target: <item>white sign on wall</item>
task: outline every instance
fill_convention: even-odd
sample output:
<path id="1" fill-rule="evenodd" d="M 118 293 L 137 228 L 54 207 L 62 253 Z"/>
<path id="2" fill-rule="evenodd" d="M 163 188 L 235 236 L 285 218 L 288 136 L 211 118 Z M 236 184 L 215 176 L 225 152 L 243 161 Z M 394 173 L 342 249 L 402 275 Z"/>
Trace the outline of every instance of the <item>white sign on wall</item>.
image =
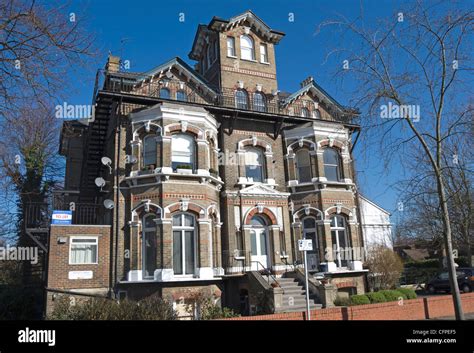
<path id="1" fill-rule="evenodd" d="M 68 276 L 69 279 L 92 279 L 93 277 L 93 271 L 69 271 Z"/>
<path id="2" fill-rule="evenodd" d="M 313 249 L 312 244 L 312 240 L 310 239 L 300 239 L 302 240 L 298 240 L 298 243 L 299 251 L 312 251 Z"/>

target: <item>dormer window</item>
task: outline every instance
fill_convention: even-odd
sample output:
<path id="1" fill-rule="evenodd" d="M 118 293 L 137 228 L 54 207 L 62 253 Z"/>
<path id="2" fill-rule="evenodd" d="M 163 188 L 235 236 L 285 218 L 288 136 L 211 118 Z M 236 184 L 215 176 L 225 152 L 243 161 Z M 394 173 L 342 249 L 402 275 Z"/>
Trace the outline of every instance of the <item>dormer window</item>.
<path id="1" fill-rule="evenodd" d="M 260 44 L 260 62 L 264 63 L 268 63 L 268 58 L 267 45 L 265 44 Z"/>
<path id="2" fill-rule="evenodd" d="M 303 107 L 301 111 L 302 118 L 303 117 L 309 118 L 310 117 L 310 113 L 308 109 L 309 108 Z"/>
<path id="3" fill-rule="evenodd" d="M 315 109 L 313 112 L 313 117 L 316 119 L 321 119 L 321 114 L 319 110 L 320 109 Z"/>
<path id="4" fill-rule="evenodd" d="M 236 107 L 239 109 L 248 109 L 248 95 L 246 91 L 241 89 L 239 90 L 237 90 L 235 94 L 235 99 Z"/>
<path id="5" fill-rule="evenodd" d="M 255 60 L 255 56 L 254 43 L 253 39 L 249 36 L 245 35 L 240 36 L 241 52 L 241 59 L 248 60 Z"/>
<path id="6" fill-rule="evenodd" d="M 257 111 L 265 112 L 267 110 L 266 107 L 266 103 L 265 96 L 260 92 L 255 92 L 253 96 L 253 109 Z"/>
<path id="7" fill-rule="evenodd" d="M 187 96 L 185 91 L 181 90 L 180 90 L 176 92 L 176 99 L 179 101 L 187 101 Z"/>
<path id="8" fill-rule="evenodd" d="M 234 57 L 236 57 L 235 44 L 235 38 L 233 37 L 227 37 L 227 56 Z"/>
<path id="9" fill-rule="evenodd" d="M 170 90 L 166 88 L 161 88 L 159 92 L 160 96 L 160 98 L 169 99 L 170 99 Z"/>

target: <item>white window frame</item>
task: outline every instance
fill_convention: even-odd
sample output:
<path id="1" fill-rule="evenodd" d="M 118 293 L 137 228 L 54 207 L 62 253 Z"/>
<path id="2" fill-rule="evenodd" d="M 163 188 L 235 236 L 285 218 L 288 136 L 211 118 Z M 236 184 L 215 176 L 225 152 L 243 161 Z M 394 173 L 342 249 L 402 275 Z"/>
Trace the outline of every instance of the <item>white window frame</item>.
<path id="1" fill-rule="evenodd" d="M 236 54 L 235 41 L 235 37 L 228 36 L 226 40 L 227 42 L 227 57 L 237 58 Z M 228 44 L 230 43 L 231 45 Z M 228 52 L 230 51 L 231 53 Z"/>
<path id="2" fill-rule="evenodd" d="M 268 57 L 268 47 L 266 43 L 261 43 L 260 46 L 260 62 L 265 64 L 269 64 Z"/>
<path id="3" fill-rule="evenodd" d="M 144 168 L 150 165 L 155 165 L 156 168 L 157 162 L 157 147 L 158 149 L 156 138 L 159 136 L 155 134 L 149 134 L 145 136 L 144 135 L 143 142 L 142 161 L 142 167 L 144 167 Z M 155 140 L 154 141 L 155 147 L 154 151 L 155 149 L 154 163 L 152 163 L 146 164 L 145 158 L 146 146 L 147 143 L 149 139 Z"/>
<path id="4" fill-rule="evenodd" d="M 299 184 L 307 183 L 311 183 L 313 178 L 313 174 L 312 165 L 311 155 L 308 149 L 299 149 L 295 154 L 295 165 L 296 177 Z M 300 168 L 304 168 L 302 167 L 309 167 L 310 180 L 308 181 L 301 181 Z M 308 154 L 308 160 L 309 164 L 310 165 L 301 167 L 300 164 L 300 159 L 298 158 L 298 154 L 304 153 L 303 152 Z"/>
<path id="5" fill-rule="evenodd" d="M 341 160 L 339 151 L 337 149 L 330 147 L 328 147 L 324 149 L 323 154 L 323 165 L 324 175 L 329 182 L 339 182 L 343 179 L 342 175 Z M 324 160 L 324 154 L 327 150 L 331 150 L 335 152 L 336 154 L 336 160 L 337 164 L 327 163 Z M 326 167 L 336 167 L 336 172 L 337 180 L 330 180 L 327 178 Z"/>
<path id="6" fill-rule="evenodd" d="M 180 232 L 182 248 L 181 249 L 182 262 L 181 264 L 183 273 L 179 274 L 174 274 L 175 277 L 184 278 L 193 278 L 195 272 L 198 267 L 198 248 L 197 244 L 198 232 L 198 221 L 197 217 L 193 214 L 188 212 L 181 212 L 172 216 L 172 221 L 171 226 L 172 240 L 172 244 L 174 247 L 174 231 L 179 231 Z M 185 231 L 193 231 L 193 256 L 194 268 L 192 274 L 186 274 L 186 262 L 185 239 Z M 184 226 L 184 215 L 189 215 L 193 217 L 193 226 Z M 177 226 L 173 225 L 173 218 L 178 215 L 181 219 L 181 226 Z M 172 259 L 172 266 L 174 271 L 174 259 Z M 171 253 L 174 254 L 174 248 Z"/>
<path id="7" fill-rule="evenodd" d="M 331 223 L 333 218 L 334 218 L 336 225 L 334 226 L 330 225 L 331 239 L 332 241 L 332 232 L 335 231 L 336 233 L 336 244 L 332 244 L 333 246 L 336 245 L 336 259 L 333 260 L 338 268 L 344 268 L 348 266 L 342 266 L 342 261 L 350 262 L 346 259 L 342 260 L 341 257 L 340 234 L 340 232 L 344 232 L 344 239 L 346 243 L 346 248 L 351 246 L 350 241 L 350 236 L 348 227 L 347 220 L 344 216 L 338 215 L 331 215 Z M 337 221 L 338 217 L 342 219 L 343 225 L 339 225 Z"/>
<path id="8" fill-rule="evenodd" d="M 151 213 L 146 213 L 142 218 L 142 255 L 142 274 L 143 278 L 154 278 L 154 274 L 146 276 L 145 274 L 146 272 L 146 240 L 146 233 L 149 232 L 154 232 L 156 238 L 157 233 L 157 229 L 156 224 L 153 228 L 151 227 L 146 227 L 146 220 L 147 218 L 152 216 L 157 217 L 155 214 Z M 156 251 L 158 251 L 158 247 L 157 246 Z M 156 263 L 156 258 L 155 260 L 155 265 Z"/>
<path id="9" fill-rule="evenodd" d="M 240 47 L 241 45 L 240 52 L 241 58 L 242 60 L 253 61 L 255 62 L 256 61 L 255 56 L 255 42 L 251 36 L 247 35 L 241 35 L 240 38 Z M 247 38 L 250 40 L 251 44 L 251 46 L 249 47 L 245 47 L 241 44 L 243 44 L 243 38 Z M 250 58 L 244 57 L 243 53 L 247 51 L 245 51 L 243 50 L 244 48 L 247 50 L 249 49 L 250 51 Z"/>
<path id="10" fill-rule="evenodd" d="M 196 157 L 197 148 L 195 139 L 192 135 L 184 133 L 180 133 L 172 135 L 171 144 L 171 166 L 173 169 L 173 163 L 181 163 L 186 164 L 186 162 L 174 162 L 174 157 L 189 157 L 191 161 L 192 168 L 193 174 L 197 168 Z M 173 143 L 176 143 L 176 138 L 180 136 L 190 141 L 190 150 L 185 152 L 186 151 L 178 151 L 174 149 Z"/>
<path id="11" fill-rule="evenodd" d="M 69 265 L 97 265 L 98 263 L 99 255 L 99 251 L 98 236 L 71 236 L 69 240 L 69 256 L 68 261 Z M 94 240 L 94 242 L 90 242 L 91 244 L 96 245 L 97 250 L 96 251 L 96 257 L 95 262 L 79 263 L 74 263 L 71 261 L 72 257 L 72 253 L 73 241 L 75 239 L 89 239 Z M 82 245 L 87 244 L 85 245 L 89 245 L 89 243 L 81 243 Z"/>

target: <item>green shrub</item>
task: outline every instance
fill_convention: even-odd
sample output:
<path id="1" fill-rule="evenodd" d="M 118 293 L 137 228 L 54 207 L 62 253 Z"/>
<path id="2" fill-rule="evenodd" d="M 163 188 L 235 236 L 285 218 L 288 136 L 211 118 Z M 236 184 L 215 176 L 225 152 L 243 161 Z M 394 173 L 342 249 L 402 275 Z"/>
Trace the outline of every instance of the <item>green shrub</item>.
<path id="1" fill-rule="evenodd" d="M 351 305 L 351 301 L 350 298 L 346 297 L 339 297 L 338 295 L 334 301 L 334 305 L 337 306 L 349 306 Z"/>
<path id="2" fill-rule="evenodd" d="M 382 293 L 378 292 L 369 292 L 371 293 L 366 293 L 366 295 L 369 299 L 371 303 L 383 303 L 387 301 L 385 297 Z"/>
<path id="3" fill-rule="evenodd" d="M 201 314 L 200 319 L 203 320 L 210 320 L 237 317 L 241 315 L 239 315 L 233 312 L 233 310 L 227 307 L 222 308 L 218 305 L 213 304 L 210 300 L 205 303 L 205 305 L 201 307 Z"/>
<path id="4" fill-rule="evenodd" d="M 171 304 L 154 295 L 137 302 L 127 300 L 119 301 L 104 298 L 78 299 L 73 300 L 67 296 L 62 296 L 55 301 L 54 308 L 48 319 L 55 320 L 174 320 L 178 317 L 173 309 Z"/>
<path id="5" fill-rule="evenodd" d="M 440 264 L 440 260 L 438 259 L 425 259 L 427 260 L 423 260 L 414 262 L 415 261 L 406 262 L 404 265 L 405 268 L 439 268 Z"/>
<path id="6" fill-rule="evenodd" d="M 397 290 L 381 290 L 383 291 L 379 291 L 386 299 L 387 302 L 396 301 L 397 301 L 401 298 L 403 299 L 407 299 L 407 296 L 401 292 Z"/>
<path id="7" fill-rule="evenodd" d="M 417 298 L 417 294 L 416 294 L 415 290 L 407 288 L 397 288 L 396 290 L 404 294 L 407 298 L 408 299 L 415 299 Z"/>
<path id="8" fill-rule="evenodd" d="M 352 306 L 353 305 L 357 305 L 370 304 L 370 301 L 366 294 L 362 294 L 360 295 L 352 295 L 350 298 Z"/>

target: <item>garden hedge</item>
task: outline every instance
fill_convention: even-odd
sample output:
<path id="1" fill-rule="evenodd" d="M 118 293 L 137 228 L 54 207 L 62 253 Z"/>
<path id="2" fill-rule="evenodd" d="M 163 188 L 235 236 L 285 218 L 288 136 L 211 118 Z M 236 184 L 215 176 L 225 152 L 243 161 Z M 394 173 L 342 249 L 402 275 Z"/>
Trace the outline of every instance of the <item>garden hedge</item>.
<path id="1" fill-rule="evenodd" d="M 363 294 L 359 295 L 353 295 L 350 297 L 351 301 L 351 305 L 357 305 L 370 304 L 370 301 L 367 295 Z"/>

